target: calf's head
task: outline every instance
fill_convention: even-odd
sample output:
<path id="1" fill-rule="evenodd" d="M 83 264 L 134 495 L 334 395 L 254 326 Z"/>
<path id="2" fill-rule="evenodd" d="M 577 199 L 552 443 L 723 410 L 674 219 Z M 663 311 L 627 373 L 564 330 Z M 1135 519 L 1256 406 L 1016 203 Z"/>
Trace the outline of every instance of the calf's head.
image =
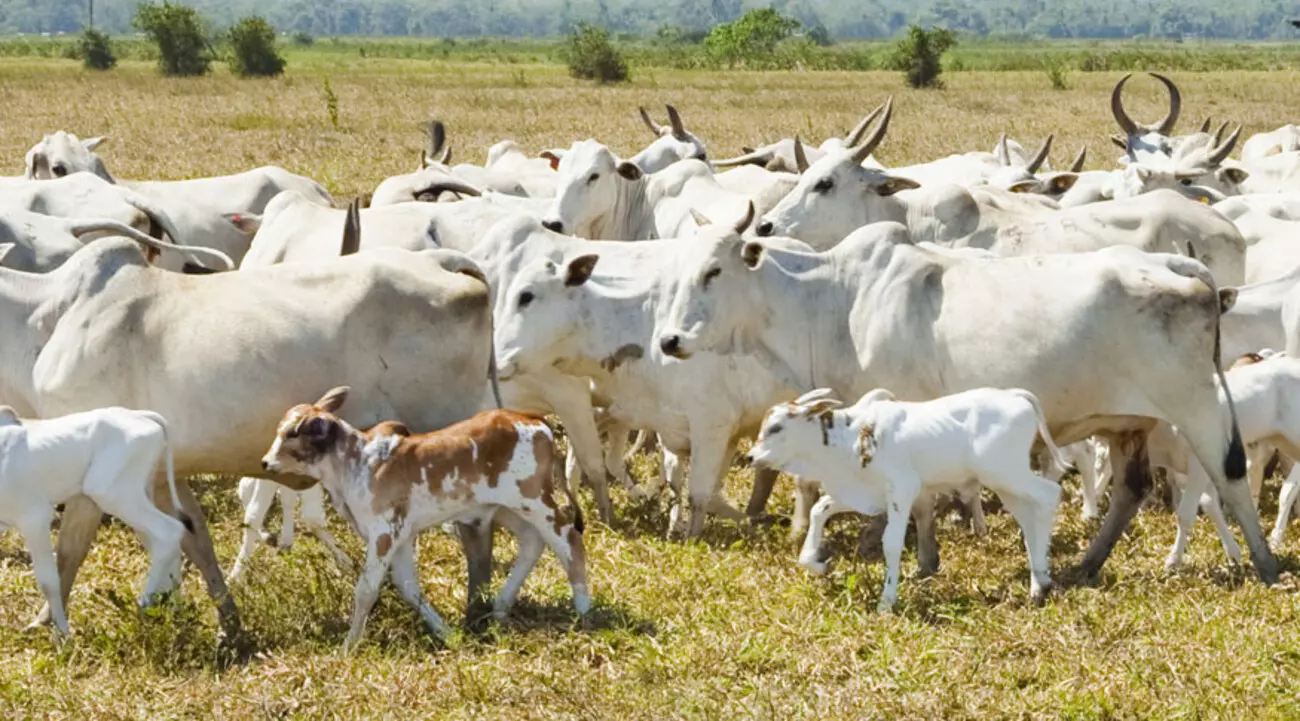
<path id="1" fill-rule="evenodd" d="M 262 461 L 263 469 L 269 472 L 300 475 L 319 479 L 319 464 L 325 457 L 334 452 L 346 433 L 346 428 L 336 413 L 346 400 L 351 388 L 343 386 L 332 389 L 313 404 L 300 404 L 288 410 L 277 427 L 276 437 Z"/>
<path id="2" fill-rule="evenodd" d="M 831 396 L 831 390 L 823 388 L 808 393 L 793 401 L 774 406 L 765 415 L 757 441 L 748 454 L 750 461 L 756 466 L 817 478 L 816 459 L 830 443 L 830 434 L 837 422 L 842 426 L 846 426 L 847 420 L 835 418 L 834 409 L 843 404 Z"/>

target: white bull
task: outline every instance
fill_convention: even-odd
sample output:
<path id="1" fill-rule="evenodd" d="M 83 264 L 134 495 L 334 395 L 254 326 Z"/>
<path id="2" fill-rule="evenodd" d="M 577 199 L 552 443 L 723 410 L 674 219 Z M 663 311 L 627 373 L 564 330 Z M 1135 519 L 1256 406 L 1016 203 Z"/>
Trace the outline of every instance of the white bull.
<path id="1" fill-rule="evenodd" d="M 805 389 L 814 383 L 851 397 L 883 385 L 903 398 L 928 399 L 975 387 L 1023 387 L 1041 399 L 1054 436 L 1066 444 L 1099 433 L 1110 438 L 1112 462 L 1132 475 L 1116 486 L 1105 522 L 1082 561 L 1085 572 L 1097 572 L 1135 513 L 1151 481 L 1141 462 L 1146 435 L 1157 419 L 1169 420 L 1183 431 L 1245 533 L 1259 577 L 1268 584 L 1277 580 L 1277 564 L 1266 544 L 1245 483 L 1245 454 L 1234 419 L 1221 414 L 1213 378 L 1218 369 L 1217 342 L 1221 299 L 1213 279 L 1201 263 L 1169 254 L 1145 254 L 1123 247 L 1066 256 L 979 258 L 913 246 L 903 226 L 884 222 L 859 231 L 830 251 L 811 255 L 733 238 L 689 244 L 690 259 L 679 271 L 672 309 L 658 337 L 662 351 L 680 358 L 704 351 L 754 353 L 774 373 Z"/>

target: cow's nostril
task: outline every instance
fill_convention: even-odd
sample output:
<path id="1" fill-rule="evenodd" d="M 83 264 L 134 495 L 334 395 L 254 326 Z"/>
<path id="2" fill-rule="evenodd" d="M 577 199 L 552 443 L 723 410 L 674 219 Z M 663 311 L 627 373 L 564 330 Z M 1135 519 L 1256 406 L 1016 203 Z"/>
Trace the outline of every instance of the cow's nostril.
<path id="1" fill-rule="evenodd" d="M 769 237 L 773 235 L 774 227 L 773 222 L 765 220 L 759 223 L 756 229 L 757 235 L 761 237 Z"/>
<path id="2" fill-rule="evenodd" d="M 270 464 L 268 461 L 264 460 L 262 462 L 262 466 L 264 471 L 269 471 L 270 469 Z"/>
<path id="3" fill-rule="evenodd" d="M 680 337 L 676 335 L 669 335 L 661 339 L 660 344 L 661 350 L 668 355 L 672 355 L 680 350 Z"/>

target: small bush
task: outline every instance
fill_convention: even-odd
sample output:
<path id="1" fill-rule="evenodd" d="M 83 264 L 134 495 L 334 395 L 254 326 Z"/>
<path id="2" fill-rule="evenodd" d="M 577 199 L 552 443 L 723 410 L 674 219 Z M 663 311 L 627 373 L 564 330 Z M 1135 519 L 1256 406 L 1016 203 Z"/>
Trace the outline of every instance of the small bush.
<path id="1" fill-rule="evenodd" d="M 611 42 L 608 30 L 585 23 L 579 23 L 575 31 L 567 38 L 564 55 L 572 76 L 576 78 L 594 80 L 599 83 L 626 82 L 630 76 L 626 61 Z"/>
<path id="2" fill-rule="evenodd" d="M 787 38 L 801 26 L 797 20 L 782 15 L 772 7 L 747 12 L 736 21 L 715 26 L 704 41 L 709 53 L 718 61 L 732 67 L 739 63 L 765 60 L 775 51 L 778 43 Z"/>
<path id="3" fill-rule="evenodd" d="M 169 76 L 190 76 L 203 75 L 209 72 L 212 59 L 212 50 L 201 19 L 196 10 L 164 0 L 160 6 L 150 3 L 140 5 L 132 22 L 133 26 L 147 35 L 158 46 L 160 71 Z"/>
<path id="4" fill-rule="evenodd" d="M 232 72 L 243 77 L 266 77 L 279 75 L 284 72 L 285 60 L 279 55 L 276 45 L 276 36 L 274 28 L 263 18 L 256 16 L 240 19 L 228 32 L 228 38 L 231 48 L 231 56 L 229 61 Z"/>
<path id="5" fill-rule="evenodd" d="M 107 34 L 92 28 L 85 28 L 78 42 L 78 54 L 85 68 L 96 70 L 107 70 L 113 68 L 117 61 L 113 51 Z"/>
<path id="6" fill-rule="evenodd" d="M 942 88 L 942 83 L 939 77 L 942 72 L 942 55 L 956 44 L 955 34 L 950 30 L 942 28 L 923 29 L 915 24 L 909 27 L 908 35 L 896 45 L 890 65 L 895 69 L 904 71 L 907 84 L 914 88 Z"/>
<path id="7" fill-rule="evenodd" d="M 1069 68 L 1067 64 L 1063 62 L 1058 61 L 1047 64 L 1044 69 L 1052 88 L 1058 90 L 1068 90 L 1068 76 Z"/>
<path id="8" fill-rule="evenodd" d="M 314 45 L 315 39 L 310 33 L 302 30 L 298 30 L 293 33 L 291 37 L 291 41 L 295 46 L 302 47 L 309 47 Z"/>

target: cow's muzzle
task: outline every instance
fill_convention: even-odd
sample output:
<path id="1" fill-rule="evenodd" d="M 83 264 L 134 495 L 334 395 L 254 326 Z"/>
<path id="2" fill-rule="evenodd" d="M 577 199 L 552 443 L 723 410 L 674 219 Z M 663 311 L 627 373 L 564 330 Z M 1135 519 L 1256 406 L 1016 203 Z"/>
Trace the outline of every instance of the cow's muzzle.
<path id="1" fill-rule="evenodd" d="M 678 334 L 666 334 L 661 337 L 659 342 L 660 348 L 664 355 L 680 359 L 684 359 L 689 357 L 689 353 L 683 348 L 682 337 Z"/>

